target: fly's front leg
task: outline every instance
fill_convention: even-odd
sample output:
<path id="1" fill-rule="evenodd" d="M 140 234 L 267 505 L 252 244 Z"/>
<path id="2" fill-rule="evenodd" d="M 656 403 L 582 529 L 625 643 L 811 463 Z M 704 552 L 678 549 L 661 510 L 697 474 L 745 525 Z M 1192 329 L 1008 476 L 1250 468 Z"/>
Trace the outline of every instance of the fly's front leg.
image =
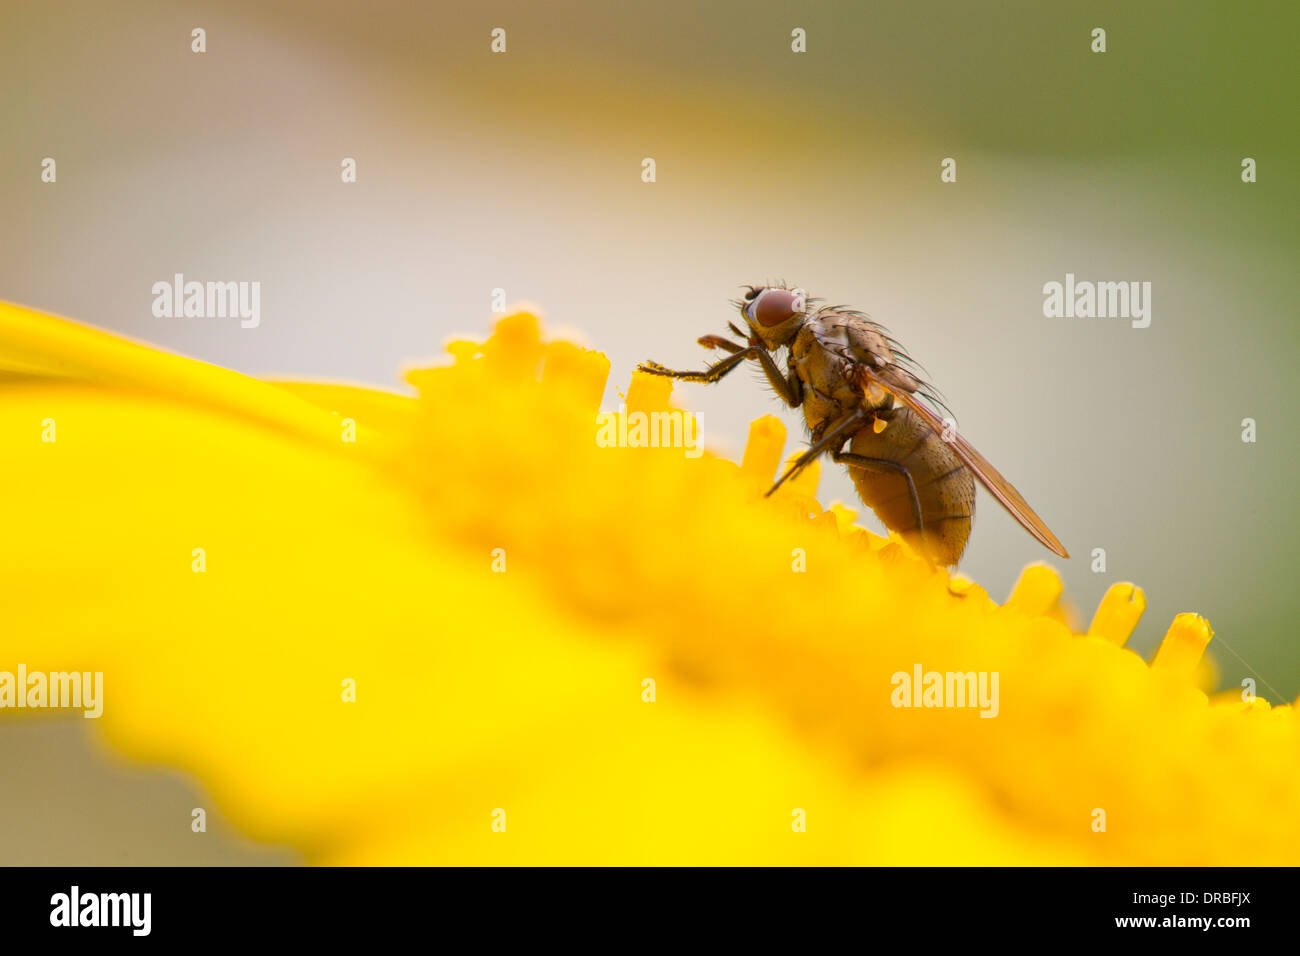
<path id="1" fill-rule="evenodd" d="M 650 360 L 639 366 L 637 370 L 651 374 L 664 376 L 683 381 L 711 384 L 720 380 L 750 357 L 748 353 L 754 349 L 743 349 L 701 371 L 682 371 L 672 370 Z"/>
<path id="2" fill-rule="evenodd" d="M 789 406 L 796 407 L 802 402 L 802 394 L 793 371 L 788 378 L 782 375 L 771 355 L 766 349 L 758 346 L 741 347 L 715 336 L 705 336 L 699 340 L 701 344 L 711 348 L 717 345 L 735 350 L 731 355 L 702 371 L 681 371 L 671 370 L 653 361 L 647 362 L 639 366 L 639 370 L 647 373 L 669 377 L 683 381 L 711 384 L 718 381 L 746 360 L 755 359 L 759 361 L 771 385 Z"/>
<path id="3" fill-rule="evenodd" d="M 803 398 L 803 387 L 792 360 L 788 364 L 786 376 L 782 376 L 770 354 L 763 349 L 761 361 L 765 374 L 774 389 L 790 407 L 795 408 L 801 405 Z"/>

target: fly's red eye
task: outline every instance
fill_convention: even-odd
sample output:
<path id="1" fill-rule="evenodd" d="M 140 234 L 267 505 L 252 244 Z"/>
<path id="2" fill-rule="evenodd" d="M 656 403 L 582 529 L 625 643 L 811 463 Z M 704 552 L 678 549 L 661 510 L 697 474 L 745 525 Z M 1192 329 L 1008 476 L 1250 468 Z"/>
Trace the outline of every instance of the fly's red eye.
<path id="1" fill-rule="evenodd" d="M 747 316 L 765 327 L 776 326 L 803 312 L 806 307 L 806 297 L 802 290 L 765 289 L 747 306 L 745 311 Z"/>

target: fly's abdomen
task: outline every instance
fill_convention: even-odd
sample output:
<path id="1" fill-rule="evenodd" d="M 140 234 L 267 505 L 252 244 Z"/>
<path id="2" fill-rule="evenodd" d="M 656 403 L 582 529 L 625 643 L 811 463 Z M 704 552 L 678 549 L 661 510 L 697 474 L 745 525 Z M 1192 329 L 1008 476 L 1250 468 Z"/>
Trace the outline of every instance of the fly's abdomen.
<path id="1" fill-rule="evenodd" d="M 963 551 L 971 531 L 975 499 L 974 478 L 946 442 L 909 409 L 900 406 L 882 432 L 876 433 L 870 425 L 862 429 L 853 437 L 848 450 L 852 455 L 883 462 L 875 465 L 849 463 L 850 473 L 860 496 L 889 530 L 897 532 L 928 553 L 937 564 L 954 565 Z M 918 535 L 917 504 L 920 512 L 921 534 Z"/>

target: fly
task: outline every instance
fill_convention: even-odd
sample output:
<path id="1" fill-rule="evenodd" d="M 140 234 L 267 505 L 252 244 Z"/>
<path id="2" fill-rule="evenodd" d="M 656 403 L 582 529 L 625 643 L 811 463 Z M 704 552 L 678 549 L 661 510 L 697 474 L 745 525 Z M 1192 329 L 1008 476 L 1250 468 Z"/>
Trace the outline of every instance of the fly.
<path id="1" fill-rule="evenodd" d="M 812 445 L 768 491 L 769 495 L 823 453 L 847 466 L 859 495 L 889 529 L 902 535 L 940 565 L 956 565 L 968 541 L 974 514 L 976 479 L 1038 542 L 1065 559 L 1067 550 L 1009 481 L 932 409 L 942 405 L 929 385 L 918 377 L 918 367 L 884 328 L 863 313 L 843 306 L 816 306 L 802 289 L 779 286 L 749 286 L 742 299 L 734 302 L 748 326 L 748 332 L 729 322 L 729 329 L 743 344 L 719 335 L 704 335 L 698 344 L 731 354 L 703 371 L 674 371 L 654 362 L 643 363 L 641 371 L 690 382 L 715 383 L 748 360 L 758 361 L 770 385 L 790 407 L 802 408 Z M 787 348 L 786 370 L 782 373 L 772 353 Z"/>

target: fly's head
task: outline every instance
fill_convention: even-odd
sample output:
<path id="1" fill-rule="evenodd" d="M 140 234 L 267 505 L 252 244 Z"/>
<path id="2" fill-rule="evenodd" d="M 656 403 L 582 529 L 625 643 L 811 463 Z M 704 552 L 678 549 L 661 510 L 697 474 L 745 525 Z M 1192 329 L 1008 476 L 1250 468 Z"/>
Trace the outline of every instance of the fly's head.
<path id="1" fill-rule="evenodd" d="M 801 288 L 790 289 L 783 286 L 748 286 L 742 299 L 735 302 L 747 322 L 753 337 L 759 340 L 769 351 L 790 344 L 806 319 L 811 300 Z"/>

